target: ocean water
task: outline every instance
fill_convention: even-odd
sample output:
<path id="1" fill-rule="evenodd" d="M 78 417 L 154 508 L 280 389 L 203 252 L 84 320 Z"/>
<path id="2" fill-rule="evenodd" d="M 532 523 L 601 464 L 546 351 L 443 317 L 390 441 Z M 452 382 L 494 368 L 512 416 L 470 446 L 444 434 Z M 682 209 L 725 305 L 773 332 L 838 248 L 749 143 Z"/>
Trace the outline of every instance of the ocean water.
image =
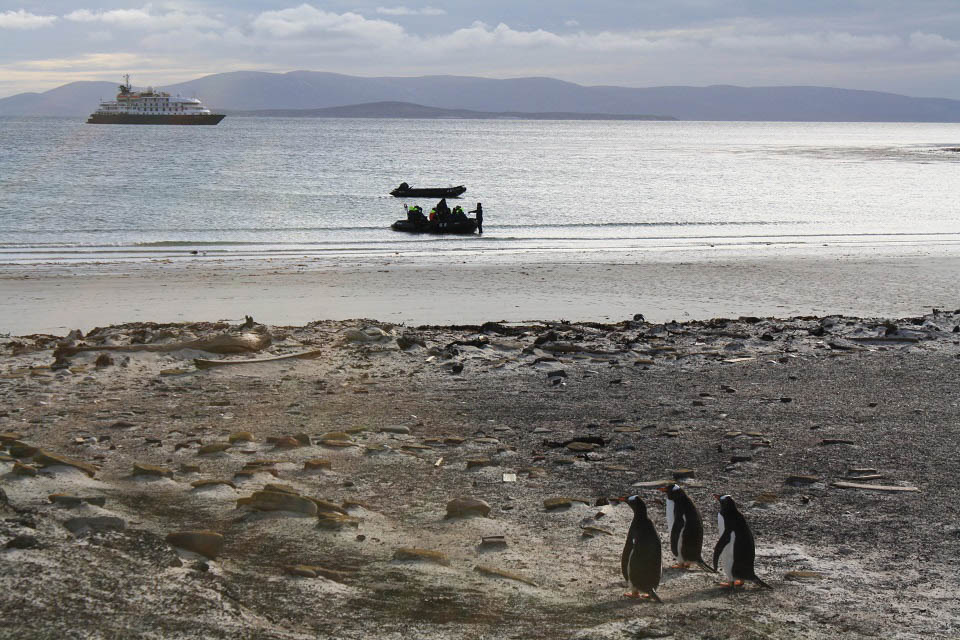
<path id="1" fill-rule="evenodd" d="M 227 118 L 216 127 L 86 125 L 81 118 L 0 118 L 0 266 L 109 264 L 157 260 L 308 258 L 333 261 L 391 256 L 487 261 L 608 259 L 612 252 L 627 260 L 674 251 L 722 250 L 735 257 L 842 246 L 853 252 L 903 246 L 954 245 L 960 243 L 957 191 L 960 181 L 960 124 L 630 122 Z M 483 201 L 485 234 L 481 237 L 416 236 L 389 230 L 390 223 L 404 216 L 403 203 L 430 207 L 436 200 L 400 200 L 387 193 L 402 181 L 418 186 L 467 185 L 466 195 L 455 201 L 468 210 Z"/>

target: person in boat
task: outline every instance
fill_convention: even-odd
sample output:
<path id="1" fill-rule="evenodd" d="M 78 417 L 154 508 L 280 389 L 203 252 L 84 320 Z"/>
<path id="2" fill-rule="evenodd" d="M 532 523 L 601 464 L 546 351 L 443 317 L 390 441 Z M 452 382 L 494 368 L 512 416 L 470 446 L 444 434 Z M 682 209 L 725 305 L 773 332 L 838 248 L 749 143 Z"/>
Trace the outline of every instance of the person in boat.
<path id="1" fill-rule="evenodd" d="M 402 192 L 406 191 L 410 188 L 409 187 L 408 183 L 404 182 L 403 182 L 399 185 L 398 190 Z"/>
<path id="2" fill-rule="evenodd" d="M 435 207 L 431 209 L 429 216 L 429 221 L 432 222 L 436 221 L 437 217 L 437 210 Z"/>
<path id="3" fill-rule="evenodd" d="M 474 213 L 477 215 L 475 217 L 477 225 L 478 233 L 482 235 L 483 231 L 482 230 L 483 214 L 482 207 L 482 203 L 478 202 L 475 210 L 471 210 L 470 213 Z"/>
<path id="4" fill-rule="evenodd" d="M 422 212 L 422 208 L 418 205 L 413 205 L 415 206 L 407 208 L 407 221 L 419 224 L 426 221 L 426 219 Z"/>
<path id="5" fill-rule="evenodd" d="M 442 198 L 436 206 L 436 209 L 438 217 L 441 221 L 445 221 L 449 217 L 450 213 L 450 209 L 446 202 L 446 198 Z"/>
<path id="6" fill-rule="evenodd" d="M 457 222 L 461 222 L 467 219 L 466 215 L 460 205 L 456 205 L 452 212 L 452 219 Z"/>

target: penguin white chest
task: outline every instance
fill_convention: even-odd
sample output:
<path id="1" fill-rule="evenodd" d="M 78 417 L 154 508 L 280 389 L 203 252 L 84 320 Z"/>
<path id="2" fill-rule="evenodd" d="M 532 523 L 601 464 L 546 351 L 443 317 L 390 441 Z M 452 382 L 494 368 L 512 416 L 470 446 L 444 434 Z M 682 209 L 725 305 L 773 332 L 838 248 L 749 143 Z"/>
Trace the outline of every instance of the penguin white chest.
<path id="1" fill-rule="evenodd" d="M 667 530 L 672 536 L 673 529 L 675 522 L 675 504 L 673 500 L 667 497 L 666 504 Z"/>
<path id="2" fill-rule="evenodd" d="M 721 551 L 719 559 L 719 563 L 728 579 L 733 581 L 734 549 L 735 547 L 736 533 L 731 530 L 730 538 L 728 542 Z"/>

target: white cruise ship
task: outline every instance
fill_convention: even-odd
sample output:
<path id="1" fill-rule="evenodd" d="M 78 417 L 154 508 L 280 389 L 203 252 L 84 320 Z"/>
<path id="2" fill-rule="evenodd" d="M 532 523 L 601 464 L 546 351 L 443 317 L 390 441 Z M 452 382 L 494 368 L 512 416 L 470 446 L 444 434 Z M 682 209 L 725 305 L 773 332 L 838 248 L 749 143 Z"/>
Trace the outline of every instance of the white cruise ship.
<path id="1" fill-rule="evenodd" d="M 148 88 L 144 91 L 134 92 L 126 75 L 115 100 L 103 101 L 95 112 L 88 117 L 87 124 L 150 124 L 173 125 L 216 125 L 224 118 L 225 114 L 213 114 L 208 108 L 204 107 L 199 99 L 175 96 Z"/>

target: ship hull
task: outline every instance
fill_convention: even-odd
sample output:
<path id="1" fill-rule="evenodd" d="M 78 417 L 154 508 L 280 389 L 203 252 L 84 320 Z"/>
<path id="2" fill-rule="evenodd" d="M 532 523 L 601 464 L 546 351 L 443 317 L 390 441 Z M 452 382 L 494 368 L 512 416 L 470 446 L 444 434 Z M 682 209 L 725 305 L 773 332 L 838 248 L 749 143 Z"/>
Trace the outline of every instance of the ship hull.
<path id="1" fill-rule="evenodd" d="M 226 114 L 171 115 L 123 114 L 101 114 L 95 113 L 90 115 L 86 123 L 91 124 L 128 124 L 151 125 L 216 125 L 224 118 Z"/>

